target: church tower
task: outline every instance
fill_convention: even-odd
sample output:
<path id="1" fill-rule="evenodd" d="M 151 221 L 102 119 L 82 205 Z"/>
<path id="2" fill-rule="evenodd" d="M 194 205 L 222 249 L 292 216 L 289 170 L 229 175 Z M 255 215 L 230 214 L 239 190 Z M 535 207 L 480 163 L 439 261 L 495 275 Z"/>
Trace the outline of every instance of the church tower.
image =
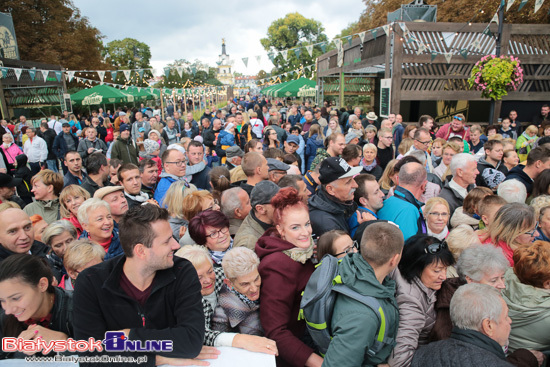
<path id="1" fill-rule="evenodd" d="M 226 54 L 226 50 L 225 39 L 222 39 L 222 53 L 219 57 L 219 60 L 217 62 L 218 67 L 217 70 L 217 78 L 222 84 L 227 85 L 234 85 L 235 82 L 234 79 L 231 68 L 232 68 L 233 61 L 229 59 L 229 55 Z"/>

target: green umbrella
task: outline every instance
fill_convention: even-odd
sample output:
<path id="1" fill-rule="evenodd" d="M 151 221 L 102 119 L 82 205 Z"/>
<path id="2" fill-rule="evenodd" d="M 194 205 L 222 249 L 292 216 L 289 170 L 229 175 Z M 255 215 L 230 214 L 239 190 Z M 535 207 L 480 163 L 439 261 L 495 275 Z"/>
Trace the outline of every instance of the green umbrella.
<path id="1" fill-rule="evenodd" d="M 128 95 L 115 88 L 105 85 L 98 85 L 92 88 L 85 89 L 71 95 L 71 101 L 76 104 L 83 105 L 99 105 L 109 103 L 113 103 L 128 102 Z"/>

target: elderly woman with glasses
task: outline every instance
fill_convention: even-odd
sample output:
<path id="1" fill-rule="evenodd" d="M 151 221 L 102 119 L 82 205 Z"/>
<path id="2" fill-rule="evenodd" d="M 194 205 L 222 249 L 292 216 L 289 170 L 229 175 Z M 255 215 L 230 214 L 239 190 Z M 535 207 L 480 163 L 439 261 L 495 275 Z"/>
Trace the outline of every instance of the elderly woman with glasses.
<path id="1" fill-rule="evenodd" d="M 189 225 L 189 232 L 191 237 L 197 245 L 205 246 L 209 253 L 214 264 L 214 267 L 218 268 L 222 266 L 222 260 L 225 255 L 233 246 L 233 240 L 230 235 L 229 230 L 229 220 L 224 214 L 217 210 L 206 210 L 199 213 L 190 220 Z"/>
<path id="2" fill-rule="evenodd" d="M 204 344 L 208 346 L 220 347 L 225 346 L 230 346 L 245 349 L 250 351 L 276 355 L 278 354 L 277 346 L 274 341 L 258 335 L 249 335 L 242 333 L 236 333 L 229 330 L 213 330 L 213 318 L 214 312 L 220 304 L 222 307 L 227 305 L 226 299 L 220 299 L 220 292 L 226 279 L 223 268 L 221 267 L 214 267 L 210 254 L 205 247 L 196 245 L 183 246 L 175 255 L 189 260 L 195 268 L 201 285 L 202 302 L 205 319 L 205 325 Z M 246 292 L 242 286 L 240 290 L 246 293 L 245 297 L 256 298 L 253 292 Z M 257 326 L 251 319 L 249 325 L 255 329 Z M 229 276 L 236 275 L 230 271 Z M 242 297 L 237 296 L 241 302 Z M 234 322 L 234 318 L 229 321 Z M 248 298 L 249 301 L 255 302 Z M 255 293 L 259 293 L 258 289 Z"/>
<path id="3" fill-rule="evenodd" d="M 428 235 L 432 236 L 441 241 L 445 239 L 449 233 L 447 226 L 450 215 L 450 210 L 448 202 L 444 199 L 439 197 L 434 197 L 429 199 L 423 209 L 423 213 L 426 220 Z"/>
<path id="4" fill-rule="evenodd" d="M 320 236 L 317 242 L 317 258 L 319 262 L 325 255 L 329 254 L 338 258 L 343 258 L 349 253 L 354 253 L 358 252 L 358 243 L 351 238 L 347 232 L 340 230 L 331 230 Z"/>
<path id="5" fill-rule="evenodd" d="M 441 242 L 434 237 L 422 234 L 410 237 L 405 243 L 400 263 L 391 276 L 396 281 L 397 287 L 396 297 L 400 315 L 398 333 L 396 339 L 397 343 L 388 362 L 391 367 L 409 366 L 416 350 L 420 346 L 428 343 L 430 333 L 435 323 L 436 317 L 435 305 L 436 299 L 436 293 L 441 287 L 446 278 L 446 268 L 456 262 L 445 242 Z"/>

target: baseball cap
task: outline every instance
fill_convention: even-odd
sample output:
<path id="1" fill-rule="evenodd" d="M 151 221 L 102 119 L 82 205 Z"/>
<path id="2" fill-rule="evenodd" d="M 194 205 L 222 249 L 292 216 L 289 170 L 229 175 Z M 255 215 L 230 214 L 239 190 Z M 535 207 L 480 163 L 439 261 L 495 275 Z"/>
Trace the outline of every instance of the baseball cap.
<path id="1" fill-rule="evenodd" d="M 95 192 L 93 197 L 96 198 L 103 200 L 104 197 L 109 194 L 115 192 L 119 191 L 124 190 L 124 186 L 107 186 L 99 189 Z"/>
<path id="2" fill-rule="evenodd" d="M 344 159 L 337 157 L 329 157 L 322 161 L 319 171 L 320 174 L 319 179 L 322 184 L 326 184 L 330 183 L 339 179 L 345 178 L 352 177 L 358 174 L 362 171 L 363 167 L 351 167 Z"/>
<path id="3" fill-rule="evenodd" d="M 295 135 L 289 135 L 286 140 L 288 144 L 289 143 L 293 143 L 297 145 L 299 145 L 299 137 Z"/>
<path id="4" fill-rule="evenodd" d="M 268 168 L 269 171 L 277 170 L 286 172 L 290 167 L 287 163 L 286 165 L 285 163 L 273 158 L 267 158 Z"/>
<path id="5" fill-rule="evenodd" d="M 70 127 L 70 124 L 67 122 L 63 122 L 62 125 L 62 127 Z"/>
<path id="6" fill-rule="evenodd" d="M 0 187 L 15 187 L 22 183 L 22 179 L 20 178 L 13 178 L 13 177 L 9 175 L 4 173 L 0 173 Z"/>
<path id="7" fill-rule="evenodd" d="M 128 124 L 121 124 L 120 127 L 120 132 L 122 133 L 124 131 L 130 130 L 130 128 Z"/>
<path id="8" fill-rule="evenodd" d="M 271 200 L 278 192 L 280 187 L 271 181 L 265 180 L 260 182 L 255 185 L 251 192 L 250 199 L 252 208 L 255 208 L 256 205 L 261 205 L 270 204 Z"/>

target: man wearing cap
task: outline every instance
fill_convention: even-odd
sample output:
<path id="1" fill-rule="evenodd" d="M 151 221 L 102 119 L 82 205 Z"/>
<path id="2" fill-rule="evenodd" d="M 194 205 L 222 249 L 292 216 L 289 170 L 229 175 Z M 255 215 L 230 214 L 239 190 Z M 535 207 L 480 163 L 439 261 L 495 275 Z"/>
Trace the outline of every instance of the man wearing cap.
<path id="1" fill-rule="evenodd" d="M 70 151 L 77 151 L 79 144 L 78 138 L 71 133 L 71 125 L 67 122 L 62 123 L 62 131 L 55 137 L 53 145 L 53 151 L 59 160 L 64 161 L 66 153 Z M 67 166 L 63 163 L 62 166 L 64 174 L 66 174 L 68 170 Z"/>
<path id="2" fill-rule="evenodd" d="M 22 209 L 25 207 L 26 203 L 20 198 L 16 194 L 16 187 L 22 183 L 22 178 L 15 178 L 5 173 L 0 173 L 0 203 L 8 201 L 14 202 L 18 204 Z"/>
<path id="3" fill-rule="evenodd" d="M 284 151 L 285 153 L 294 155 L 297 159 L 298 165 L 298 167 L 302 167 L 302 160 L 299 154 L 297 153 L 300 143 L 299 137 L 296 135 L 291 135 L 288 135 L 286 140 L 284 143 Z"/>
<path id="4" fill-rule="evenodd" d="M 464 115 L 459 113 L 453 117 L 451 122 L 444 125 L 437 131 L 436 136 L 438 138 L 442 138 L 447 140 L 451 137 L 456 136 L 460 136 L 463 140 L 470 141 L 470 135 L 469 130 L 466 129 L 464 125 L 466 121 Z"/>
<path id="5" fill-rule="evenodd" d="M 109 179 L 109 165 L 106 158 L 103 154 L 98 152 L 93 154 L 89 156 L 88 161 L 86 165 L 86 169 L 88 176 L 84 180 L 81 187 L 89 192 L 92 197 L 95 192 L 102 187 L 109 184 L 108 177 Z"/>
<path id="6" fill-rule="evenodd" d="M 64 176 L 64 187 L 74 184 L 78 185 L 82 185 L 83 182 L 87 175 L 82 169 L 82 159 L 79 153 L 73 150 L 74 151 L 66 151 L 63 161 L 63 165 L 67 168 L 67 172 Z"/>
<path id="7" fill-rule="evenodd" d="M 240 147 L 236 145 L 234 145 L 226 149 L 226 164 L 227 168 L 231 171 L 237 167 L 239 167 L 241 164 L 244 153 Z"/>
<path id="8" fill-rule="evenodd" d="M 144 120 L 143 115 L 141 112 L 136 112 L 135 116 L 136 120 L 131 126 L 131 131 L 132 139 L 135 143 L 136 142 L 138 137 L 140 136 L 138 131 L 140 130 L 138 129 L 144 127 L 145 131 L 145 136 L 148 136 L 149 131 L 151 130 L 151 126 L 149 122 Z M 122 132 L 122 125 L 121 127 L 121 134 Z M 128 163 L 132 163 L 134 162 L 130 162 Z"/>
<path id="9" fill-rule="evenodd" d="M 338 229 L 349 233 L 348 220 L 357 208 L 357 204 L 353 201 L 354 197 L 354 191 L 358 186 L 353 177 L 361 173 L 362 167 L 350 167 L 344 159 L 337 157 L 329 157 L 322 162 L 319 171 L 320 175 L 319 178 L 321 185 L 313 196 L 309 199 L 310 217 L 313 233 L 318 236 L 331 230 Z"/>
<path id="10" fill-rule="evenodd" d="M 194 184 L 197 188 L 205 190 L 211 190 L 210 179 L 209 175 L 211 168 L 204 164 L 204 148 L 203 144 L 197 141 L 191 141 L 188 146 L 187 155 L 189 162 L 188 164 L 190 167 L 197 166 L 202 163 L 203 168 L 193 174 L 190 183 Z"/>
<path id="11" fill-rule="evenodd" d="M 274 183 L 270 181 L 261 181 L 255 185 L 250 196 L 250 201 L 251 209 L 236 234 L 234 240 L 234 246 L 244 246 L 254 251 L 255 245 L 257 241 L 264 233 L 268 229 L 272 227 L 273 221 L 273 208 L 271 204 L 271 199 L 279 192 L 279 187 Z"/>
<path id="12" fill-rule="evenodd" d="M 88 157 L 92 154 L 96 152 L 100 152 L 103 154 L 107 154 L 107 148 L 106 144 L 102 140 L 97 138 L 97 132 L 96 128 L 92 127 L 88 127 L 86 130 L 86 138 L 81 140 L 78 145 L 77 151 L 81 155 L 84 165 L 86 165 Z"/>
<path id="13" fill-rule="evenodd" d="M 262 155 L 256 152 L 249 152 L 244 155 L 242 163 L 242 168 L 244 173 L 247 177 L 246 181 L 241 183 L 240 187 L 244 189 L 250 196 L 254 186 L 261 181 L 269 179 L 269 170 L 266 158 Z"/>
<path id="14" fill-rule="evenodd" d="M 358 136 L 355 132 L 351 131 L 345 135 L 345 139 L 346 145 L 350 145 L 351 144 L 355 145 L 359 145 L 360 141 L 360 136 Z"/>
<path id="15" fill-rule="evenodd" d="M 138 164 L 138 149 L 134 141 L 135 140 L 130 139 L 130 127 L 126 124 L 120 124 L 120 135 L 117 139 L 113 144 L 111 152 L 111 159 L 119 159 L 126 163 L 132 163 L 136 165 Z M 138 130 L 136 127 L 136 134 Z M 139 112 L 135 115 L 142 113 Z M 150 125 L 149 128 L 150 131 Z"/>
<path id="16" fill-rule="evenodd" d="M 108 186 L 99 189 L 94 193 L 93 197 L 104 201 L 108 203 L 110 207 L 112 217 L 115 223 L 118 223 L 119 223 L 123 216 L 129 209 L 127 200 L 124 194 L 124 186 Z M 117 225 L 115 224 L 115 228 Z"/>
<path id="17" fill-rule="evenodd" d="M 271 158 L 267 158 L 268 168 L 268 174 L 269 180 L 275 183 L 276 184 L 278 184 L 279 180 L 287 174 L 287 170 L 291 167 L 290 166 L 282 162 L 277 159 Z"/>

